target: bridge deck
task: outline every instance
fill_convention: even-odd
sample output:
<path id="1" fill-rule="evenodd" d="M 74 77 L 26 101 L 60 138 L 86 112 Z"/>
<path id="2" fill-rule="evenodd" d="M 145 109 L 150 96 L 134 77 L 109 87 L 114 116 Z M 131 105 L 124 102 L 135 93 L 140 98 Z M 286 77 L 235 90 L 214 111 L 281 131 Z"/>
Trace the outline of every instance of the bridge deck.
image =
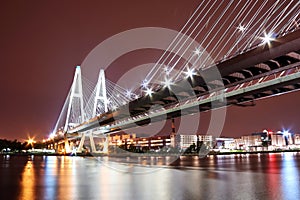
<path id="1" fill-rule="evenodd" d="M 166 114 L 168 118 L 175 117 L 195 112 L 200 112 L 212 109 L 212 104 L 217 107 L 229 105 L 242 105 L 241 103 L 273 95 L 295 90 L 299 89 L 300 75 L 298 69 L 300 61 L 299 49 L 300 45 L 300 29 L 269 43 L 271 45 L 261 45 L 239 54 L 229 59 L 216 64 L 216 67 L 212 67 L 200 70 L 198 74 L 186 79 L 180 81 L 170 87 L 162 87 L 150 96 L 145 96 L 135 100 L 115 111 L 111 111 L 89 121 L 69 131 L 69 133 L 75 133 L 97 128 L 99 133 L 112 132 L 138 125 L 149 123 L 151 117 L 151 122 L 158 121 Z M 159 105 L 159 110 L 149 109 L 156 105 Z M 220 76 L 215 76 L 216 72 L 219 72 Z M 227 101 L 219 101 L 225 97 Z"/>

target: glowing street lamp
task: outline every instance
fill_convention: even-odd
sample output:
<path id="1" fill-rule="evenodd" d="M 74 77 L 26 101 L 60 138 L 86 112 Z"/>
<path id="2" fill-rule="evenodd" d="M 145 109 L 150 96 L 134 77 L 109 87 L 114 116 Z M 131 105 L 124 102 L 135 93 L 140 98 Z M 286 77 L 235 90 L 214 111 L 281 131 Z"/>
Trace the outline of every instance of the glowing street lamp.
<path id="1" fill-rule="evenodd" d="M 30 144 L 32 144 L 36 142 L 34 140 L 30 138 L 31 139 L 28 139 L 27 143 Z"/>
<path id="2" fill-rule="evenodd" d="M 35 138 L 32 138 L 28 137 L 27 142 L 28 145 L 32 145 L 31 146 L 33 149 L 33 144 L 37 142 L 33 139 Z"/>

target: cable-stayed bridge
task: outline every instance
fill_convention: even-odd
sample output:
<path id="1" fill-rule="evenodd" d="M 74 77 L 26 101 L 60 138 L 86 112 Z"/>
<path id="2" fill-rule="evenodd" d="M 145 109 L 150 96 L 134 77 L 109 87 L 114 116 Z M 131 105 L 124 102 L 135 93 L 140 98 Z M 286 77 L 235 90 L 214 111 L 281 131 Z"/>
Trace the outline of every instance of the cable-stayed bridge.
<path id="1" fill-rule="evenodd" d="M 63 134 L 67 150 L 68 138 L 82 138 L 77 149 L 81 150 L 86 136 L 90 138 L 92 152 L 96 150 L 93 140 L 94 135 L 106 135 L 137 126 L 155 122 L 167 118 L 173 118 L 185 115 L 231 105 L 245 106 L 252 105 L 254 100 L 298 90 L 300 86 L 300 58 L 299 1 L 275 1 L 247 2 L 243 4 L 239 2 L 230 1 L 221 3 L 202 1 L 180 32 L 190 38 L 194 38 L 198 42 L 196 47 L 178 34 L 147 75 L 136 91 L 127 90 L 106 79 L 102 69 L 99 73 L 99 77 L 95 88 L 89 80 L 82 77 L 80 67 L 76 68 L 73 83 L 53 132 L 52 138 L 59 133 Z M 187 59 L 178 56 L 179 52 L 188 54 Z M 107 151 L 107 144 L 104 151 Z"/>

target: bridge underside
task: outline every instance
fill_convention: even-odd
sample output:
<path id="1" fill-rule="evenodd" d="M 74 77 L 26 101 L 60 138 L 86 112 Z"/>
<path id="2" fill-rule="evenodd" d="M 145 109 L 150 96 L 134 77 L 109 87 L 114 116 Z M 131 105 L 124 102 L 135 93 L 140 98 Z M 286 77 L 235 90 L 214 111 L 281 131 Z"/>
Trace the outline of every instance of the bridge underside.
<path id="1" fill-rule="evenodd" d="M 300 65 L 300 41 L 299 37 L 300 31 L 298 30 L 266 45 L 261 45 L 235 56 L 225 61 L 217 63 L 215 67 L 206 68 L 199 71 L 194 75 L 178 82 L 170 87 L 161 87 L 151 95 L 142 97 L 131 102 L 115 111 L 110 111 L 70 131 L 70 133 L 80 132 L 100 127 L 106 129 L 101 133 L 110 133 L 139 125 L 143 125 L 152 122 L 159 121 L 165 118 L 166 114 L 168 119 L 183 115 L 206 111 L 219 107 L 231 105 L 235 105 L 244 106 L 251 105 L 254 100 L 288 92 L 300 89 L 300 81 L 298 68 Z M 161 114 L 153 113 L 153 110 L 160 111 Z M 220 100 L 225 97 L 226 101 Z"/>
<path id="2" fill-rule="evenodd" d="M 298 66 L 300 59 L 299 52 L 300 40 L 299 36 L 300 32 L 299 30 L 273 42 L 269 45 L 262 45 L 255 48 L 244 53 L 239 54 L 232 58 L 223 62 L 217 63 L 215 67 L 206 68 L 189 78 L 171 86 L 171 88 L 165 87 L 157 91 L 151 96 L 146 96 L 140 99 L 130 102 L 129 109 L 132 116 L 146 111 L 154 105 L 157 104 L 165 106 L 187 97 L 205 95 L 217 89 L 227 88 L 245 82 L 251 81 L 251 80 L 263 77 Z"/>

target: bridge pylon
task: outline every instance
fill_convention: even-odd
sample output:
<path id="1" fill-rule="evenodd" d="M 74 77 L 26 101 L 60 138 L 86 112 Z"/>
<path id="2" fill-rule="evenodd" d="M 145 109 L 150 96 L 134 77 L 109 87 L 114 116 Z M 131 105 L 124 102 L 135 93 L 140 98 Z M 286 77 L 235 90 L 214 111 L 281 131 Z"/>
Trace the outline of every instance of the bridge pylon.
<path id="1" fill-rule="evenodd" d="M 103 69 L 100 69 L 100 70 L 97 83 L 95 89 L 95 95 L 92 113 L 92 117 L 94 117 L 102 112 L 101 111 L 101 110 L 105 112 L 109 111 L 108 110 L 108 101 L 106 88 L 106 84 L 105 73 Z M 93 136 L 93 132 L 91 129 L 89 132 L 83 133 L 81 139 L 78 150 L 81 151 L 82 151 L 84 140 L 85 142 L 85 136 L 88 135 L 90 142 L 91 150 L 90 148 L 91 152 L 97 152 Z M 106 136 L 105 145 L 104 143 L 104 148 L 103 152 L 106 153 L 108 152 L 107 149 L 109 139 L 107 138 L 110 136 Z M 103 107 L 102 108 L 102 109 L 99 108 Z"/>
<path id="2" fill-rule="evenodd" d="M 83 93 L 82 86 L 81 71 L 80 66 L 77 66 L 76 68 L 74 77 L 73 82 L 71 88 L 71 92 L 68 107 L 65 124 L 64 127 L 64 132 L 68 132 L 67 131 L 69 128 L 70 123 L 83 123 L 85 120 L 85 114 L 83 104 Z M 76 120 L 78 121 L 71 122 L 70 117 L 71 119 L 71 110 L 75 108 L 73 108 L 73 103 L 75 103 L 76 99 L 79 101 L 79 113 L 80 111 L 79 119 Z"/>
<path id="3" fill-rule="evenodd" d="M 96 87 L 96 93 L 94 101 L 93 114 L 93 116 L 95 116 L 100 113 L 97 113 L 98 107 L 104 106 L 104 112 L 107 112 L 108 110 L 108 101 L 106 87 L 106 82 L 105 73 L 103 69 L 100 69 L 99 73 L 98 80 Z M 108 153 L 108 146 L 109 138 L 108 134 L 105 138 L 103 153 Z M 92 132 L 90 134 L 90 140 L 91 144 L 94 143 Z"/>
<path id="4" fill-rule="evenodd" d="M 65 124 L 63 129 L 66 134 L 71 125 L 71 123 L 75 124 L 79 124 L 84 122 L 85 120 L 85 115 L 83 103 L 83 95 L 82 84 L 81 71 L 80 66 L 77 66 L 75 72 L 73 82 L 71 86 L 71 91 L 69 100 Z M 71 152 L 71 151 L 68 140 L 66 135 L 65 133 L 65 152 L 67 153 Z M 77 113 L 80 116 L 75 120 L 77 121 L 71 121 L 72 116 L 71 115 L 72 111 Z M 79 103 L 79 110 L 74 111 L 78 105 L 74 105 Z M 80 113 L 77 112 L 79 111 Z"/>
<path id="5" fill-rule="evenodd" d="M 95 96 L 93 110 L 92 115 L 93 117 L 97 115 L 98 114 L 100 114 L 96 112 L 98 111 L 100 106 L 102 105 L 104 108 L 104 112 L 107 112 L 108 110 L 108 101 L 106 88 L 105 77 L 105 73 L 103 69 L 100 69 L 99 75 L 98 77 L 98 81 L 96 87 L 96 94 Z"/>

